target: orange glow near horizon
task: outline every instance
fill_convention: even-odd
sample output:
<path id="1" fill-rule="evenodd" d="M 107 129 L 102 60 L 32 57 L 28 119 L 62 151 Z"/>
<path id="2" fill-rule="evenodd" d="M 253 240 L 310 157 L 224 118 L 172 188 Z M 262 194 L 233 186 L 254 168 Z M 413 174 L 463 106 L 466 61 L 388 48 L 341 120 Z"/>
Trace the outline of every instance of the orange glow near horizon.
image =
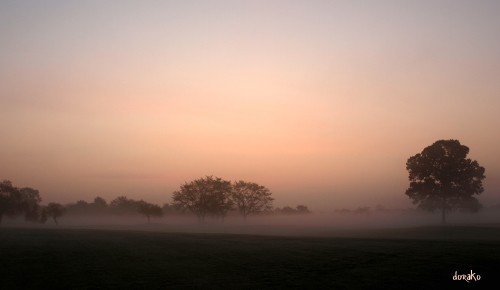
<path id="1" fill-rule="evenodd" d="M 463 3 L 448 7 L 444 4 L 411 4 L 413 9 L 403 9 L 402 4 L 368 3 L 364 10 L 351 3 L 313 1 L 309 3 L 275 1 L 258 3 L 215 1 L 211 4 L 155 3 L 127 3 L 120 6 L 90 1 L 68 4 L 0 4 L 0 34 L 6 45 L 0 48 L 0 135 L 0 179 L 11 179 L 15 185 L 39 188 L 45 201 L 72 202 L 100 195 L 109 200 L 121 194 L 161 203 L 170 201 L 171 192 L 184 182 L 207 175 L 262 183 L 274 192 L 277 206 L 303 204 L 320 209 L 384 204 L 406 208 L 412 204 L 403 193 L 407 186 L 406 159 L 439 139 L 458 139 L 471 149 L 470 156 L 486 168 L 486 191 L 479 199 L 491 203 L 500 203 L 500 161 L 496 151 L 500 145 L 500 137 L 495 133 L 499 124 L 500 88 L 496 78 L 500 72 L 500 40 L 496 39 L 500 25 L 494 12 L 498 4 L 478 5 Z M 469 13 L 472 20 L 467 22 L 459 13 Z M 435 11 L 447 11 L 449 18 Z"/>

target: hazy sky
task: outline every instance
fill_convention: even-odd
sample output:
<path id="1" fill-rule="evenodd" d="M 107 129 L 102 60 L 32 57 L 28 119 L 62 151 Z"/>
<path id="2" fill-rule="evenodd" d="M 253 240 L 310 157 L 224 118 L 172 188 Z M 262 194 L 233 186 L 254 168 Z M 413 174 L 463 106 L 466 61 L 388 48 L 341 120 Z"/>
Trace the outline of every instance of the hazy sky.
<path id="1" fill-rule="evenodd" d="M 272 189 L 278 206 L 305 204 L 314 210 L 382 204 L 401 207 L 412 206 L 404 192 L 408 186 L 406 160 L 438 139 L 458 139 L 471 149 L 470 156 L 486 168 L 485 192 L 479 198 L 484 203 L 500 203 L 500 113 L 500 1 L 178 1 L 0 1 L 0 179 L 8 179 L 18 186 L 31 186 L 39 189 L 45 201 L 71 202 L 81 199 L 90 200 L 97 195 L 110 199 L 120 195 L 161 203 L 170 201 L 171 193 L 184 182 L 207 175 L 258 182 Z"/>

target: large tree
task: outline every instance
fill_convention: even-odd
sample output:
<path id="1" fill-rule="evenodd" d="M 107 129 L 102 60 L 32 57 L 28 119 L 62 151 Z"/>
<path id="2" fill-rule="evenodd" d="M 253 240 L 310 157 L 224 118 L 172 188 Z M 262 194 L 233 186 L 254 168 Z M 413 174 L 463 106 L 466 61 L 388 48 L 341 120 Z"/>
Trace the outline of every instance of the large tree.
<path id="1" fill-rule="evenodd" d="M 239 181 L 234 183 L 232 193 L 232 198 L 236 206 L 245 219 L 245 221 L 248 215 L 255 214 L 260 212 L 272 210 L 272 203 L 274 199 L 271 196 L 272 193 L 265 187 L 256 183 L 243 181 Z"/>
<path id="2" fill-rule="evenodd" d="M 482 181 L 485 177 L 484 173 L 485 169 L 479 165 L 477 161 L 467 158 L 469 151 L 468 147 L 460 144 L 459 140 L 440 140 L 427 147 L 421 152 L 409 158 L 406 164 L 409 175 L 410 185 L 406 193 L 418 207 L 427 210 L 433 211 L 437 209 L 441 210 L 442 222 L 446 222 L 446 212 L 458 208 L 476 211 L 480 208 L 480 204 L 473 195 L 477 195 L 483 192 L 483 188 Z"/>
<path id="3" fill-rule="evenodd" d="M 178 209 L 185 210 L 189 210 L 197 216 L 200 222 L 204 221 L 206 216 L 214 216 L 222 219 L 232 207 L 231 194 L 231 183 L 218 177 L 206 176 L 181 185 L 180 190 L 173 192 L 173 203 Z"/>

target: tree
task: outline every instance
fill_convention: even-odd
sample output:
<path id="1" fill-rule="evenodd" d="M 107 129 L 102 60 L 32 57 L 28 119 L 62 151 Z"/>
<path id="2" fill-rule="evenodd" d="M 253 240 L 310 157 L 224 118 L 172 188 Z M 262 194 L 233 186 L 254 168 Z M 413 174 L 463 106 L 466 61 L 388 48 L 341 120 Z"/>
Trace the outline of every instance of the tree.
<path id="1" fill-rule="evenodd" d="M 275 211 L 276 214 L 291 215 L 297 215 L 310 214 L 311 212 L 306 205 L 299 205 L 295 207 L 297 208 L 293 208 L 289 206 L 286 206 L 280 209 L 281 208 L 276 208 Z"/>
<path id="2" fill-rule="evenodd" d="M 200 222 L 204 221 L 207 215 L 223 218 L 232 207 L 231 194 L 231 183 L 218 177 L 206 176 L 181 185 L 180 190 L 173 192 L 173 202 L 174 206 L 183 211 L 188 210 L 195 214 Z"/>
<path id="3" fill-rule="evenodd" d="M 87 202 L 83 200 L 79 200 L 75 203 L 67 204 L 66 207 L 68 214 L 78 214 L 76 215 L 88 214 L 91 212 L 90 207 L 91 209 L 91 205 Z"/>
<path id="4" fill-rule="evenodd" d="M 101 197 L 98 196 L 94 198 L 93 206 L 99 209 L 104 209 L 108 207 L 106 200 Z"/>
<path id="5" fill-rule="evenodd" d="M 65 207 L 58 203 L 49 203 L 43 210 L 42 219 L 43 223 L 46 219 L 48 217 L 52 218 L 56 225 L 57 223 L 58 225 L 57 218 L 60 217 L 65 214 Z"/>
<path id="6" fill-rule="evenodd" d="M 9 215 L 11 216 L 24 213 L 26 221 L 38 222 L 40 212 L 39 208 L 39 204 L 41 200 L 38 190 L 27 187 L 20 189 L 16 187 L 8 180 L 5 180 L 0 183 L 0 224 L 4 215 Z"/>
<path id="7" fill-rule="evenodd" d="M 300 214 L 310 214 L 311 212 L 308 208 L 307 206 L 303 205 L 298 205 L 296 208 L 297 213 Z"/>
<path id="8" fill-rule="evenodd" d="M 108 205 L 106 201 L 101 197 L 97 196 L 96 198 L 95 196 L 93 203 L 89 205 L 91 209 L 93 214 L 99 214 L 101 215 L 107 213 L 108 209 Z"/>
<path id="9" fill-rule="evenodd" d="M 24 212 L 26 221 L 38 222 L 40 218 L 40 207 L 39 203 L 41 202 L 41 198 L 38 190 L 28 187 L 19 189 L 20 199 L 20 211 Z"/>
<path id="10" fill-rule="evenodd" d="M 426 210 L 433 211 L 437 209 L 441 210 L 442 222 L 446 223 L 446 212 L 456 208 L 467 209 L 473 211 L 477 211 L 480 206 L 478 200 L 472 195 L 477 195 L 483 192 L 483 188 L 482 181 L 484 178 L 485 169 L 479 165 L 477 161 L 466 158 L 469 151 L 468 147 L 460 144 L 459 140 L 439 140 L 430 146 L 426 147 L 423 151 L 409 158 L 406 164 L 409 175 L 410 185 L 406 193 L 418 207 Z"/>
<path id="11" fill-rule="evenodd" d="M 260 212 L 272 210 L 272 203 L 274 199 L 271 196 L 271 192 L 265 187 L 253 182 L 237 181 L 233 186 L 231 198 L 240 212 L 243 216 L 246 221 L 247 215 L 255 214 Z"/>
<path id="12" fill-rule="evenodd" d="M 148 221 L 148 225 L 150 222 L 150 218 L 153 217 L 161 217 L 163 214 L 162 208 L 158 205 L 149 203 L 141 200 L 140 202 L 139 200 L 139 205 L 138 212 L 146 216 Z"/>
<path id="13" fill-rule="evenodd" d="M 17 213 L 20 209 L 21 200 L 21 196 L 18 188 L 14 187 L 10 180 L 5 180 L 0 183 L 0 224 L 4 215 L 11 215 Z"/>
<path id="14" fill-rule="evenodd" d="M 283 207 L 279 212 L 282 214 L 289 215 L 295 214 L 296 212 L 296 210 L 289 206 L 287 206 Z"/>
<path id="15" fill-rule="evenodd" d="M 139 209 L 139 202 L 135 200 L 126 198 L 128 197 L 122 196 L 121 196 L 116 198 L 110 202 L 109 207 L 113 213 L 120 214 L 134 214 L 138 213 Z"/>

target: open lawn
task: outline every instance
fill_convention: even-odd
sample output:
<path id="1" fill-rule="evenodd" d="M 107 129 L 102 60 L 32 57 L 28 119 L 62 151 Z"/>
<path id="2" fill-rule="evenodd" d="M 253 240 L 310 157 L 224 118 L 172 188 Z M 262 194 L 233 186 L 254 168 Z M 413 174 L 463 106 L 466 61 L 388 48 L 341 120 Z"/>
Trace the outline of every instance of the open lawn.
<path id="1" fill-rule="evenodd" d="M 349 237 L 301 237 L 213 234 L 175 233 L 113 230 L 0 228 L 1 289 L 110 289 L 349 289 L 435 289 L 480 288 L 495 289 L 494 285 L 500 282 L 500 229 L 496 227 L 427 227 L 359 232 Z M 482 276 L 480 281 L 452 281 L 453 273 L 465 274 L 472 271 Z"/>

